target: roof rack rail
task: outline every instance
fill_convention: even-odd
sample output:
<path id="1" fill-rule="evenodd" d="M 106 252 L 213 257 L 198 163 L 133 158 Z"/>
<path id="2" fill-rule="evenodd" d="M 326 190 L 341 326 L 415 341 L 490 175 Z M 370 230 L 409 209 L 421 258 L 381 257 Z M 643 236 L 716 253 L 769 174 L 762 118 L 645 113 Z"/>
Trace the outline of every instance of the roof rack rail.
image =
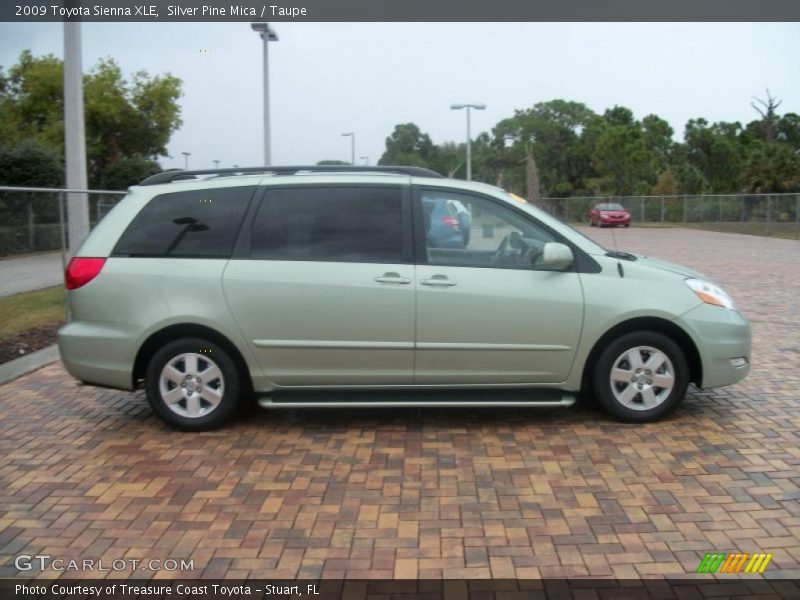
<path id="1" fill-rule="evenodd" d="M 432 170 L 421 167 L 411 166 L 364 166 L 342 165 L 316 165 L 314 166 L 290 166 L 256 167 L 190 170 L 169 170 L 148 177 L 141 181 L 139 185 L 153 185 L 169 183 L 181 180 L 194 179 L 199 175 L 206 175 L 227 176 L 241 174 L 255 174 L 259 173 L 279 175 L 290 175 L 310 173 L 378 173 L 400 174 L 419 177 L 442 178 L 442 175 Z"/>

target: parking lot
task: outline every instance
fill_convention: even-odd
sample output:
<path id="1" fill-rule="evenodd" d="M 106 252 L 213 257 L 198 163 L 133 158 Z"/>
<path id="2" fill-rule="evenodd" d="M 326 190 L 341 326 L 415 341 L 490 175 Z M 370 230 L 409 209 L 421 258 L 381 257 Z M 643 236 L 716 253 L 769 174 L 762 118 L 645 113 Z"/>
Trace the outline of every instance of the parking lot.
<path id="1" fill-rule="evenodd" d="M 579 576 L 630 578 L 693 574 L 706 552 L 773 553 L 764 576 L 800 578 L 800 242 L 693 230 L 634 228 L 584 231 L 604 244 L 686 264 L 720 281 L 753 323 L 754 343 L 750 378 L 733 387 L 707 391 L 692 389 L 684 405 L 664 422 L 642 426 L 618 424 L 590 406 L 546 411 L 511 409 L 470 411 L 434 409 L 250 412 L 222 431 L 198 434 L 176 433 L 153 417 L 143 395 L 80 386 L 56 363 L 0 387 L 0 576 L 35 575 L 39 571 L 19 572 L 12 563 L 18 554 L 45 554 L 66 559 L 192 559 L 194 570 L 160 571 L 159 576 L 315 578 L 525 578 Z M 60 573 L 64 576 L 131 576 L 131 572 Z"/>

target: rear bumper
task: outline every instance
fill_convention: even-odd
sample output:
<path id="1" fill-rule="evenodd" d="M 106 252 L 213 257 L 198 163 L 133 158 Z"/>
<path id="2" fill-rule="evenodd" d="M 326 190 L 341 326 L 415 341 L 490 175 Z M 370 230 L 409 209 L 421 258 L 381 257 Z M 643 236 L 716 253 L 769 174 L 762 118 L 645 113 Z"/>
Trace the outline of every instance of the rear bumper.
<path id="1" fill-rule="evenodd" d="M 78 321 L 69 323 L 58 332 L 58 344 L 63 364 L 69 373 L 76 378 L 86 383 L 119 389 L 133 390 L 132 372 L 136 355 L 137 343 L 142 331 L 138 328 L 127 324 Z"/>
<path id="2" fill-rule="evenodd" d="M 694 340 L 700 354 L 702 365 L 702 381 L 699 387 L 706 388 L 719 387 L 734 384 L 745 378 L 750 371 L 751 351 L 751 329 L 746 319 L 739 312 L 705 304 L 702 304 L 682 316 L 678 321 L 690 334 Z M 737 367 L 736 359 L 745 359 L 745 363 Z"/>

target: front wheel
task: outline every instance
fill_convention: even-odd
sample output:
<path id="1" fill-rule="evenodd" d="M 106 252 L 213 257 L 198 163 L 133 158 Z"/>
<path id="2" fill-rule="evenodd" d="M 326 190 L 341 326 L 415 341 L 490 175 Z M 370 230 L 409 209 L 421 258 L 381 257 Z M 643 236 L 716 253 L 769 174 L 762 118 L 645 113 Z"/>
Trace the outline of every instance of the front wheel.
<path id="1" fill-rule="evenodd" d="M 687 361 L 681 349 L 672 339 L 658 332 L 640 331 L 623 335 L 607 346 L 598 359 L 593 378 L 595 392 L 602 406 L 613 415 L 623 421 L 637 423 L 651 422 L 659 419 L 675 408 L 685 396 L 689 375 Z"/>
<path id="2" fill-rule="evenodd" d="M 240 377 L 235 364 L 227 352 L 212 342 L 197 338 L 185 338 L 170 342 L 155 353 L 148 366 L 146 374 L 146 390 L 148 400 L 155 413 L 170 425 L 178 429 L 193 431 L 201 431 L 217 428 L 228 420 L 239 402 L 241 391 Z"/>

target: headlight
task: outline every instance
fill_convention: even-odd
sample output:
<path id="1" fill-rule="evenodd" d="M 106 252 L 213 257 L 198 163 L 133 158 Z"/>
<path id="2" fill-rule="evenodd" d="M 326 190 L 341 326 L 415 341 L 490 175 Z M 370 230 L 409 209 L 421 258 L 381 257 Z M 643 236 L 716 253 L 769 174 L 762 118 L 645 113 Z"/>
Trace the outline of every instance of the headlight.
<path id="1" fill-rule="evenodd" d="M 733 301 L 727 293 L 719 287 L 707 281 L 696 279 L 687 279 L 686 283 L 703 302 L 714 305 L 730 309 L 735 311 L 735 306 Z"/>

